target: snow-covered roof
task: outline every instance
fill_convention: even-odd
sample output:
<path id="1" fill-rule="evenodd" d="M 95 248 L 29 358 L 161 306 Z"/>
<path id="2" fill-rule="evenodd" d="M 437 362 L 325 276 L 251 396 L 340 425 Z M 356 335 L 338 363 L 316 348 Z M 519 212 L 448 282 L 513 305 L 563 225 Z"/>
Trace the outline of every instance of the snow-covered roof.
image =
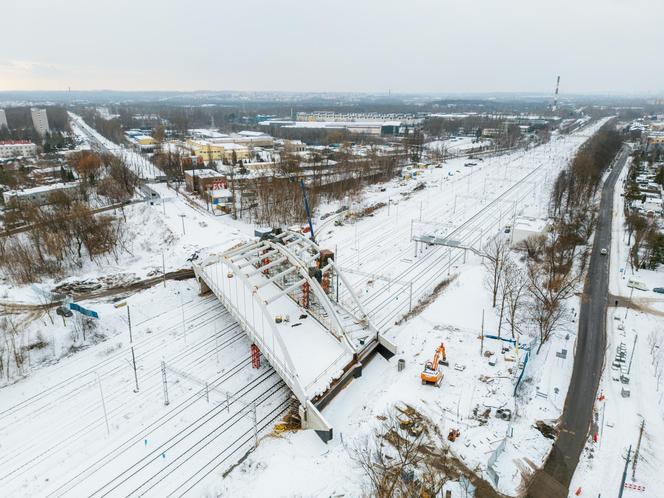
<path id="1" fill-rule="evenodd" d="M 219 172 L 212 169 L 196 169 L 194 170 L 189 170 L 185 171 L 185 176 L 195 176 L 201 178 L 213 178 L 224 177 L 225 175 Z"/>
<path id="2" fill-rule="evenodd" d="M 232 192 L 228 189 L 217 189 L 215 190 L 211 190 L 209 193 L 210 196 L 214 198 L 228 198 L 232 197 Z"/>
<path id="3" fill-rule="evenodd" d="M 237 134 L 240 135 L 247 137 L 269 137 L 271 136 L 267 134 L 259 131 L 252 131 L 246 130 L 248 131 L 242 131 Z"/>
<path id="4" fill-rule="evenodd" d="M 63 190 L 78 187 L 79 182 L 63 183 L 58 183 L 43 185 L 26 189 L 14 190 L 7 191 L 5 194 L 8 196 L 28 196 L 45 192 Z"/>

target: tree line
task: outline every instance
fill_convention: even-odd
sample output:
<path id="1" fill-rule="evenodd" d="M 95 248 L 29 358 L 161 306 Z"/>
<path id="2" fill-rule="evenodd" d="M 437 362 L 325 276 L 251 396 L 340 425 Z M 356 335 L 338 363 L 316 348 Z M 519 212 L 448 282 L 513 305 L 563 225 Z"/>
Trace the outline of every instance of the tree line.
<path id="1" fill-rule="evenodd" d="M 75 192 L 53 191 L 45 205 L 12 199 L 5 208 L 5 226 L 26 226 L 27 230 L 0 238 L 0 267 L 13 282 L 25 284 L 38 281 L 44 277 L 61 277 L 70 266 L 81 267 L 85 257 L 94 262 L 110 256 L 117 262 L 124 247 L 124 205 L 120 206 L 122 218 L 109 214 L 96 213 L 90 205 L 93 200 L 96 204 L 125 203 L 133 197 L 138 180 L 121 161 L 113 156 L 100 156 L 87 150 L 73 155 L 70 160 L 81 180 Z"/>
<path id="2" fill-rule="evenodd" d="M 577 153 L 568 166 L 558 176 L 551 194 L 550 203 L 551 222 L 546 233 L 526 239 L 517 245 L 518 255 L 512 251 L 507 236 L 499 235 L 484 248 L 485 284 L 492 296 L 492 304 L 498 316 L 498 336 L 505 325 L 513 338 L 533 325 L 537 333 L 538 343 L 537 354 L 555 332 L 569 323 L 572 315 L 565 302 L 577 292 L 587 263 L 588 253 L 586 248 L 595 226 L 597 217 L 596 198 L 603 175 L 620 148 L 622 140 L 611 122 L 606 124 Z"/>

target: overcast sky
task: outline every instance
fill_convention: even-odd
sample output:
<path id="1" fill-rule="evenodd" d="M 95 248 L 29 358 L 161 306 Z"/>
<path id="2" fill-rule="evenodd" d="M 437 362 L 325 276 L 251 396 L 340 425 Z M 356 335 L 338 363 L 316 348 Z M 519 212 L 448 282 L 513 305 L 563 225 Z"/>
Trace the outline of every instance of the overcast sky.
<path id="1" fill-rule="evenodd" d="M 416 92 L 552 92 L 556 75 L 561 74 L 561 93 L 598 92 L 634 93 L 649 92 L 664 93 L 664 0 L 232 0 L 3 0 L 0 9 L 0 90 L 64 89 L 169 90 L 242 90 Z"/>

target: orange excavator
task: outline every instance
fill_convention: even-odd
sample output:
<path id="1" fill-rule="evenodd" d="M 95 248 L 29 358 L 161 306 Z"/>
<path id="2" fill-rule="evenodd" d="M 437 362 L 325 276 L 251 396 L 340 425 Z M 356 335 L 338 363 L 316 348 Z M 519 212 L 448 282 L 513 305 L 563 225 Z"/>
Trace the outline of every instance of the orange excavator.
<path id="1" fill-rule="evenodd" d="M 444 343 L 441 342 L 440 346 L 438 346 L 432 360 L 425 363 L 424 368 L 421 374 L 421 381 L 423 385 L 428 384 L 434 385 L 439 388 L 443 375 L 442 371 L 440 369 L 440 364 L 448 365 Z"/>

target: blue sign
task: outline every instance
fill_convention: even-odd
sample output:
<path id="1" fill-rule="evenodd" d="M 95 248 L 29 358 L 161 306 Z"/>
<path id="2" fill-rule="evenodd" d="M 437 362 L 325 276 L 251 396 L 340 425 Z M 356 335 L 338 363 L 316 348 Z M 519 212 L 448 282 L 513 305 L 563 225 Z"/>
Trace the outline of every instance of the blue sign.
<path id="1" fill-rule="evenodd" d="M 99 317 L 97 312 L 92 310 L 87 309 L 83 307 L 76 303 L 69 303 L 69 308 L 74 311 L 76 311 L 84 315 L 98 319 Z"/>

